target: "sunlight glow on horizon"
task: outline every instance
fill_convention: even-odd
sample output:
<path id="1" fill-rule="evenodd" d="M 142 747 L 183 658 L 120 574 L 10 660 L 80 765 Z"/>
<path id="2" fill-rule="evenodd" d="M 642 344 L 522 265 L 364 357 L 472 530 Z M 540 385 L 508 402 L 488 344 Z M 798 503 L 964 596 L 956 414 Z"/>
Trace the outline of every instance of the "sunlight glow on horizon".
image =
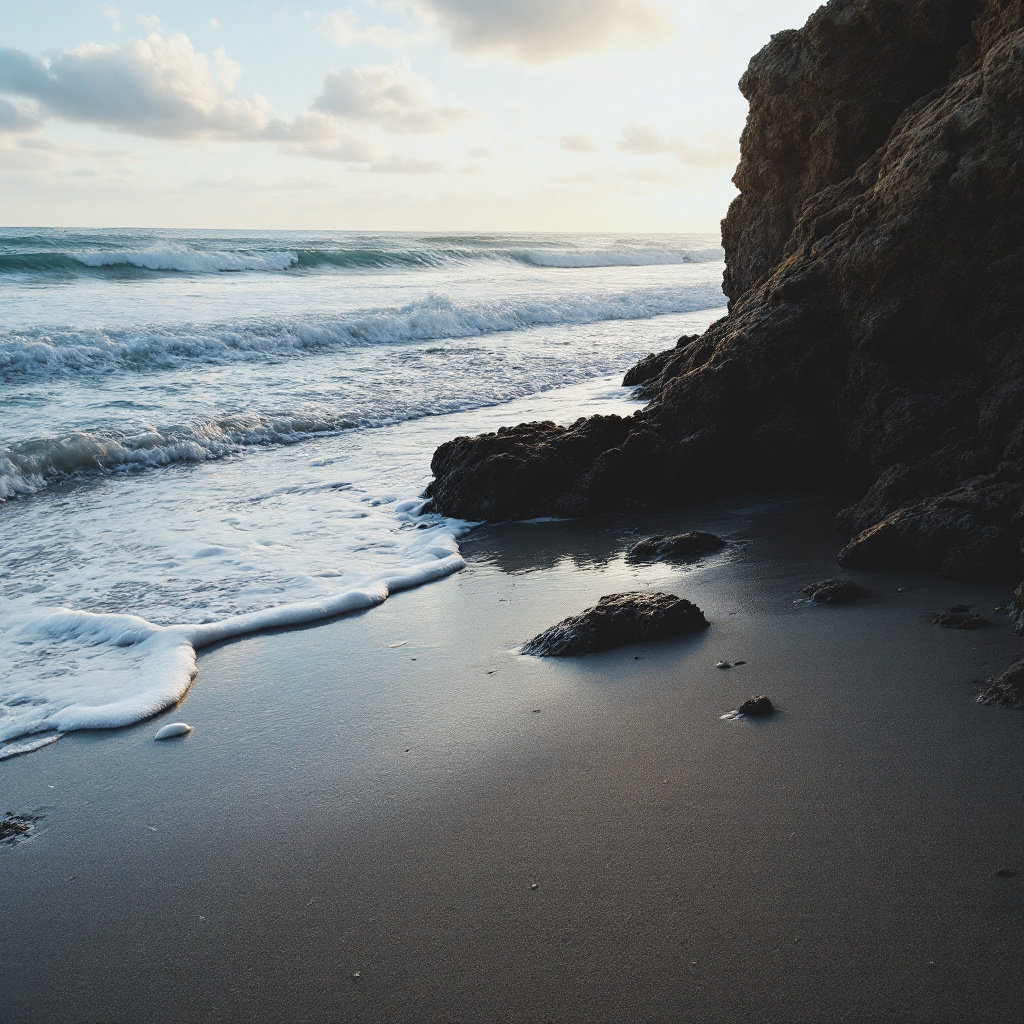
<path id="1" fill-rule="evenodd" d="M 801 25 L 816 3 L 787 0 L 768 9 L 749 0 L 397 0 L 350 0 L 343 6 L 285 0 L 82 3 L 58 0 L 45 8 L 28 0 L 6 0 L 0 20 L 0 224 L 15 225 L 403 230 L 714 232 L 736 190 L 731 183 L 746 106 L 735 84 L 749 60 L 774 31 Z"/>

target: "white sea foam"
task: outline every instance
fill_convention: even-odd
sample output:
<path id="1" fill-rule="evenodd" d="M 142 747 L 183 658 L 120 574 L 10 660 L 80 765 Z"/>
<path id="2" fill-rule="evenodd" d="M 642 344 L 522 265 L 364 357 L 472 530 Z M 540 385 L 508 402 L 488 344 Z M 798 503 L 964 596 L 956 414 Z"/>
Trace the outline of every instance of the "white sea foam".
<path id="1" fill-rule="evenodd" d="M 539 267 L 550 268 L 583 269 L 587 268 L 659 266 L 723 261 L 725 251 L 718 246 L 701 249 L 676 249 L 644 248 L 613 250 L 561 250 L 545 249 L 524 251 L 515 255 L 524 261 Z"/>
<path id="2" fill-rule="evenodd" d="M 35 330 L 0 332 L 0 369 L 8 380 L 16 376 L 51 377 L 87 372 L 144 371 L 194 365 L 260 361 L 342 349 L 433 340 L 460 339 L 545 325 L 574 325 L 649 318 L 722 306 L 721 282 L 713 280 L 682 287 L 635 288 L 621 293 L 571 294 L 551 298 L 526 296 L 516 301 L 498 299 L 458 301 L 439 292 L 395 309 L 371 310 L 340 318 L 320 316 L 307 319 L 240 319 L 228 324 L 190 324 L 122 330 Z"/>
<path id="3" fill-rule="evenodd" d="M 89 612 L 70 609 L 5 610 L 6 628 L 3 645 L 18 648 L 18 661 L 42 663 L 45 670 L 4 681 L 0 693 L 0 760 L 33 750 L 74 730 L 119 728 L 142 721 L 177 703 L 187 692 L 197 672 L 196 651 L 212 644 L 264 630 L 300 625 L 367 609 L 385 601 L 392 593 L 416 587 L 459 571 L 465 564 L 458 552 L 455 534 L 469 526 L 445 535 L 432 534 L 426 541 L 409 545 L 408 555 L 425 559 L 402 571 L 321 598 L 270 607 L 208 623 L 161 626 L 134 615 Z"/>
<path id="4" fill-rule="evenodd" d="M 195 274 L 249 271 L 281 271 L 298 263 L 298 255 L 292 252 L 241 253 L 224 251 L 198 251 L 180 247 L 160 247 L 137 250 L 102 250 L 70 253 L 72 258 L 85 266 L 95 268 L 104 267 L 127 266 L 156 271 L 191 273 Z"/>

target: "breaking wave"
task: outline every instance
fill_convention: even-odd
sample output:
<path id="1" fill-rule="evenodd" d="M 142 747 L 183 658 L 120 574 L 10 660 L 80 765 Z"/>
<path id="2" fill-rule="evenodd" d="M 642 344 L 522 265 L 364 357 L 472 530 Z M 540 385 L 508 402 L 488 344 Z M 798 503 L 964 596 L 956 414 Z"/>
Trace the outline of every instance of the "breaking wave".
<path id="1" fill-rule="evenodd" d="M 0 500 L 36 493 L 55 480 L 86 473 L 116 469 L 142 469 L 188 462 L 208 461 L 232 455 L 250 447 L 296 443 L 317 435 L 329 434 L 358 426 L 355 421 L 339 415 L 309 413 L 305 415 L 273 417 L 253 413 L 228 416 L 191 425 L 131 432 L 94 430 L 72 432 L 61 436 L 20 441 L 0 450 Z"/>
<path id="2" fill-rule="evenodd" d="M 722 261 L 725 252 L 718 245 L 657 248 L 624 244 L 598 248 L 566 244 L 526 248 L 512 244 L 396 246 L 335 246 L 270 249 L 197 247 L 164 243 L 155 246 L 72 249 L 37 249 L 30 246 L 0 247 L 0 277 L 13 274 L 24 276 L 66 276 L 87 273 L 144 274 L 148 273 L 197 275 L 252 272 L 269 273 L 312 273 L 329 271 L 404 270 L 493 261 L 543 268 L 582 269 L 588 268 L 671 265 Z"/>
<path id="3" fill-rule="evenodd" d="M 351 347 L 472 337 L 548 325 L 590 324 L 605 321 L 648 319 L 660 315 L 689 312 L 723 306 L 723 296 L 718 281 L 679 287 L 642 288 L 616 294 L 576 294 L 550 298 L 458 302 L 443 294 L 433 294 L 399 308 L 365 311 L 338 318 L 236 320 L 232 323 L 110 330 L 31 330 L 0 332 L 0 370 L 4 378 L 68 376 L 85 372 L 140 372 L 194 365 L 265 361 Z"/>

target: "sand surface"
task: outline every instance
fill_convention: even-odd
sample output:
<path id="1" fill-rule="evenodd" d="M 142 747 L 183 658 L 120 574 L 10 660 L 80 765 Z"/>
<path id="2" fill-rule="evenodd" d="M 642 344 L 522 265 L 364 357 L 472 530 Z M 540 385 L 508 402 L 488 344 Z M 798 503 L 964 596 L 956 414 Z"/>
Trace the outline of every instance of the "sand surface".
<path id="1" fill-rule="evenodd" d="M 842 609 L 803 604 L 800 587 L 837 573 L 829 500 L 733 502 L 667 514 L 484 528 L 465 542 L 468 570 L 359 615 L 309 629 L 252 637 L 203 654 L 195 687 L 179 708 L 129 730 L 68 736 L 49 748 L 0 764 L 0 809 L 44 814 L 31 840 L 0 847 L 0 1023 L 25 1022 L 571 1021 L 816 1022 L 1015 1022 L 1024 1020 L 1024 714 L 976 705 L 971 680 L 1001 671 L 1024 647 L 993 607 L 1008 599 L 1008 588 L 954 584 L 922 575 L 852 573 L 872 594 Z M 607 593 L 650 586 L 696 600 L 713 624 L 701 636 L 571 660 L 521 658 L 514 646 Z M 625 565 L 622 549 L 643 534 L 689 528 L 710 529 L 736 542 L 694 568 Z M 972 633 L 930 626 L 928 613 L 960 602 L 974 603 L 994 624 Z M 782 711 L 765 722 L 718 718 L 754 693 L 767 693 Z M 196 728 L 185 740 L 152 742 L 159 726 L 184 719 Z M 716 670 L 719 659 L 749 664 Z"/>

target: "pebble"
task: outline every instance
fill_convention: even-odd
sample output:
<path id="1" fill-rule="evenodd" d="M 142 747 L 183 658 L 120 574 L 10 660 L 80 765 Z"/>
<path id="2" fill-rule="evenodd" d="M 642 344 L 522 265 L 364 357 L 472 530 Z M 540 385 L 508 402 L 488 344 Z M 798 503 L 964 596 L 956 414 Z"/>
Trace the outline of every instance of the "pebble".
<path id="1" fill-rule="evenodd" d="M 732 667 L 730 663 L 726 661 L 719 661 L 715 667 L 719 669 L 727 669 Z"/>
<path id="2" fill-rule="evenodd" d="M 166 725 L 157 732 L 154 738 L 157 740 L 164 740 L 186 735 L 193 731 L 193 727 L 183 722 L 179 722 Z"/>

